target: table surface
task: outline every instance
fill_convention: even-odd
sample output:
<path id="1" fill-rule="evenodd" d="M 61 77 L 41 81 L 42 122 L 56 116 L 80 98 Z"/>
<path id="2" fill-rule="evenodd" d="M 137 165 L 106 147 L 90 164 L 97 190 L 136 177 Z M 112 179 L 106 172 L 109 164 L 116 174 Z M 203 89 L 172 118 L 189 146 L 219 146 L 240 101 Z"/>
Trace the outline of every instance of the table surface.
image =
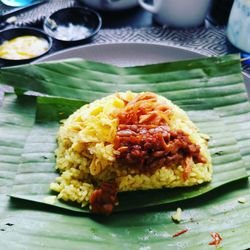
<path id="1" fill-rule="evenodd" d="M 140 28 L 145 27 L 150 29 L 150 27 L 162 27 L 156 23 L 153 18 L 152 14 L 138 6 L 129 10 L 114 12 L 100 12 L 103 22 L 102 26 L 102 30 L 109 29 L 115 29 L 129 27 L 136 28 Z M 60 50 L 70 47 L 70 45 L 61 44 L 60 42 L 54 41 L 52 49 L 50 53 L 53 53 Z M 203 26 L 198 27 L 198 29 L 202 29 L 202 27 L 205 29 L 209 27 L 213 27 L 217 25 L 216 21 L 212 18 L 208 16 L 206 21 Z M 223 45 L 227 47 L 227 53 L 239 52 L 234 48 L 231 44 L 227 42 Z M 29 26 L 33 26 L 37 28 L 42 28 L 42 22 L 29 23 Z M 57 6 L 60 0 L 57 0 Z M 189 31 L 191 35 L 193 30 Z M 76 1 L 77 5 L 80 3 Z M 0 11 L 1 9 L 1 2 L 0 4 Z M 6 65 L 0 65 L 1 67 Z M 73 0 L 68 1 L 74 2 Z M 199 39 L 199 37 L 196 38 Z M 51 0 L 54 1 L 56 0 Z"/>

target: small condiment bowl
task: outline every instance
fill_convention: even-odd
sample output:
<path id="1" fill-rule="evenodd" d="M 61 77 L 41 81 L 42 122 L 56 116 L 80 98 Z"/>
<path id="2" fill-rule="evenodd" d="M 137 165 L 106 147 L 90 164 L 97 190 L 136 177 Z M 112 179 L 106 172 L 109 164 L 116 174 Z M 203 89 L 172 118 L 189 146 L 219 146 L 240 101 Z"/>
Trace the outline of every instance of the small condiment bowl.
<path id="1" fill-rule="evenodd" d="M 10 66 L 15 65 L 28 63 L 39 58 L 43 56 L 49 52 L 52 46 L 52 39 L 46 34 L 42 31 L 38 29 L 32 28 L 24 27 L 22 28 L 13 28 L 4 30 L 0 32 L 0 45 L 4 42 L 18 37 L 27 36 L 35 36 L 39 38 L 45 39 L 48 43 L 48 48 L 44 53 L 40 54 L 37 56 L 27 59 L 8 59 L 0 57 L 0 63 L 4 66 Z"/>
<path id="2" fill-rule="evenodd" d="M 75 44 L 84 42 L 92 37 L 97 34 L 100 29 L 102 24 L 102 20 L 100 15 L 95 11 L 91 9 L 87 8 L 79 7 L 72 7 L 70 8 L 66 8 L 59 10 L 55 12 L 47 18 L 45 19 L 43 27 L 45 32 L 50 36 L 55 39 L 62 42 L 70 44 L 70 43 Z"/>

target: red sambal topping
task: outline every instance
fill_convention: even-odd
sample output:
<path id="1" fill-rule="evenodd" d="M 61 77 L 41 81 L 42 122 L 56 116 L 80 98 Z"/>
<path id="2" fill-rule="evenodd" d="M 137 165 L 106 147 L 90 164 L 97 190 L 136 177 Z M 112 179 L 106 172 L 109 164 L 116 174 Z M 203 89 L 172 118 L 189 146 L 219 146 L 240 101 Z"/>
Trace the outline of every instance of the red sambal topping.
<path id="1" fill-rule="evenodd" d="M 117 116 L 119 122 L 114 144 L 114 149 L 118 151 L 116 158 L 121 167 L 133 169 L 140 173 L 153 173 L 158 169 L 164 166 L 180 165 L 184 166 L 183 179 L 186 180 L 191 172 L 193 163 L 205 163 L 207 160 L 200 155 L 200 146 L 195 144 L 190 141 L 189 136 L 180 130 L 170 130 L 168 125 L 171 118 L 172 112 L 171 108 L 164 104 L 159 103 L 157 96 L 154 93 L 147 93 L 138 94 L 135 99 L 129 102 L 124 99 L 125 107 Z M 117 196 L 118 188 L 116 184 L 108 183 L 102 183 L 100 187 L 93 192 L 90 197 L 90 206 L 93 213 L 108 215 L 112 213 L 114 206 L 117 205 Z M 184 233 L 188 230 L 186 228 L 172 237 L 175 237 Z M 123 99 L 117 94 L 119 98 Z"/>
<path id="2" fill-rule="evenodd" d="M 177 237 L 187 232 L 188 230 L 189 229 L 184 229 L 174 234 L 172 237 Z"/>
<path id="3" fill-rule="evenodd" d="M 210 233 L 210 234 L 213 239 L 212 241 L 207 244 L 210 245 L 218 246 L 223 239 L 220 235 L 219 233 Z"/>
<path id="4" fill-rule="evenodd" d="M 119 123 L 113 148 L 119 152 L 116 157 L 121 166 L 132 168 L 138 170 L 142 173 L 153 173 L 158 169 L 164 166 L 178 165 L 182 165 L 184 169 L 183 177 L 186 181 L 191 171 L 191 167 L 192 163 L 204 163 L 207 161 L 200 154 L 200 146 L 191 142 L 187 134 L 180 130 L 174 131 L 168 127 L 169 114 L 171 114 L 171 110 L 168 106 L 157 103 L 157 96 L 151 93 L 138 94 L 138 95 L 135 99 L 127 104 L 124 110 L 118 114 Z"/>
<path id="5" fill-rule="evenodd" d="M 91 194 L 89 203 L 90 201 L 91 210 L 93 213 L 100 214 L 108 215 L 112 213 L 114 206 L 116 206 L 118 201 L 117 200 L 117 195 L 118 189 L 116 185 L 117 184 L 109 183 L 102 183 L 99 189 L 97 189 Z"/>

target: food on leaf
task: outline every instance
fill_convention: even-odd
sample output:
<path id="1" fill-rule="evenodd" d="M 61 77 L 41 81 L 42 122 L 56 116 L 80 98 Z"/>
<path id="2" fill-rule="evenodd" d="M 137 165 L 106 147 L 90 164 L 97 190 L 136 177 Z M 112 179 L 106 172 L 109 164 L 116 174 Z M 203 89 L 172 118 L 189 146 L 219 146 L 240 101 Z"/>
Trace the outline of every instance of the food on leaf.
<path id="1" fill-rule="evenodd" d="M 179 223 L 181 220 L 182 209 L 181 208 L 177 208 L 177 210 L 172 216 L 172 220 L 175 222 Z"/>
<path id="2" fill-rule="evenodd" d="M 212 233 L 210 234 L 213 239 L 212 241 L 207 244 L 211 245 L 218 246 L 221 242 L 223 239 L 220 235 L 219 233 Z"/>
<path id="3" fill-rule="evenodd" d="M 164 97 L 148 92 L 137 93 L 127 92 L 121 92 L 102 98 L 84 106 L 76 111 L 65 120 L 58 133 L 58 147 L 56 151 L 56 167 L 62 175 L 57 178 L 55 183 L 51 183 L 50 188 L 59 193 L 58 198 L 63 200 L 76 202 L 83 206 L 90 205 L 90 209 L 95 213 L 110 214 L 115 206 L 118 205 L 117 193 L 129 191 L 192 186 L 211 181 L 212 175 L 211 159 L 206 140 L 189 118 L 185 112 Z"/>
<path id="4" fill-rule="evenodd" d="M 187 232 L 188 230 L 189 229 L 184 229 L 174 234 L 172 237 L 177 237 Z"/>
<path id="5" fill-rule="evenodd" d="M 246 202 L 246 198 L 244 197 L 239 197 L 238 200 L 238 202 L 244 204 Z"/>

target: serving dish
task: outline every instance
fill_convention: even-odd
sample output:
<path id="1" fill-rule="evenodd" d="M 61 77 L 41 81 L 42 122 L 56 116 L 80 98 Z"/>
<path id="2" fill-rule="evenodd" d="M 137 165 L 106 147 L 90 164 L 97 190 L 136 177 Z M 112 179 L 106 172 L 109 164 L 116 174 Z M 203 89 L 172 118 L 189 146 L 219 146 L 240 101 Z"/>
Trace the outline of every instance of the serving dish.
<path id="1" fill-rule="evenodd" d="M 4 195 L 0 196 L 2 200 L 4 217 L 1 229 L 7 231 L 3 236 L 2 246 L 8 249 L 15 249 L 19 248 L 32 249 L 56 248 L 65 249 L 100 249 L 134 249 L 179 249 L 213 249 L 209 244 L 211 240 L 210 233 L 219 232 L 223 239 L 221 246 L 227 249 L 244 249 L 249 248 L 250 244 L 248 236 L 249 232 L 249 202 L 250 198 L 248 181 L 245 179 L 239 182 L 227 185 L 207 195 L 188 201 L 184 201 L 168 206 L 155 207 L 149 210 L 132 211 L 113 214 L 111 217 L 99 217 L 76 213 L 55 208 L 49 208 L 43 204 L 28 203 L 22 200 L 12 199 L 11 204 L 7 203 L 8 199 Z M 200 85 L 199 92 L 188 91 L 185 87 L 179 92 L 181 96 L 175 95 L 176 101 L 182 104 L 182 99 L 192 101 L 192 95 L 199 106 L 200 96 L 207 101 L 204 107 L 216 104 L 212 113 L 221 115 L 228 129 L 235 134 L 245 160 L 249 159 L 249 141 L 248 130 L 249 106 L 239 70 L 239 58 L 232 56 L 232 62 L 229 55 L 228 59 L 231 66 L 226 75 L 227 81 L 222 79 L 212 81 L 216 88 Z M 16 177 L 15 182 L 16 192 L 22 192 L 22 187 L 29 191 L 31 197 L 33 196 L 37 186 L 47 189 L 49 184 L 42 186 L 47 180 L 46 178 L 51 171 L 47 166 L 51 164 L 52 154 L 46 155 L 46 151 L 51 145 L 51 131 L 47 123 L 39 123 L 28 137 L 29 145 L 25 147 L 24 159 L 28 162 L 28 169 L 24 168 Z M 32 108 L 35 104 L 33 97 L 21 97 L 17 103 L 14 96 L 5 96 L 4 109 L 1 109 L 2 121 L 3 140 L 9 143 L 7 149 L 3 144 L 1 157 L 11 165 L 11 155 L 18 157 L 19 149 L 29 133 L 27 131 L 32 125 Z M 119 65 L 127 65 L 153 63 L 151 58 L 157 58 L 163 62 L 167 60 L 180 60 L 193 54 L 182 49 L 175 49 L 163 50 L 157 46 L 132 45 L 138 50 L 134 51 L 130 45 L 123 45 L 128 56 L 124 54 L 120 57 L 121 45 L 111 46 L 109 50 L 105 47 L 93 46 L 88 53 L 83 54 L 79 52 L 71 53 L 71 57 L 81 57 L 96 60 L 109 60 L 114 64 L 115 59 Z M 52 79 L 58 79 L 58 72 L 72 74 L 79 69 L 66 61 L 61 68 L 56 67 L 51 71 L 51 64 L 35 65 L 26 65 L 27 73 L 31 67 L 36 68 L 33 72 L 35 76 L 41 69 L 47 73 L 49 85 L 41 85 L 56 94 L 68 95 L 65 91 L 54 92 Z M 224 131 L 218 131 L 218 125 L 212 126 L 208 125 L 215 117 L 207 117 L 205 110 L 201 110 L 197 118 L 204 117 L 208 120 L 203 125 L 226 140 L 230 139 Z M 40 102 L 39 105 L 45 105 L 44 112 L 50 115 L 53 110 L 61 107 L 57 97 L 52 99 L 52 103 Z M 183 210 L 182 220 L 180 224 L 175 224 L 170 217 L 180 206 Z M 75 98 L 89 98 L 87 89 L 82 93 L 78 93 Z M 100 93 L 100 89 L 96 90 L 91 88 L 91 95 Z M 59 60 L 58 53 L 55 57 L 51 56 L 47 60 Z M 22 76 L 25 68 L 13 73 Z M 68 88 L 63 76 L 58 83 L 64 82 L 63 87 Z M 6 174 L 3 179 L 12 183 L 10 176 Z M 239 85 L 233 81 L 233 72 L 239 81 Z M 101 85 L 101 91 L 115 91 L 105 88 Z M 79 75 L 75 78 L 71 78 L 74 83 L 79 80 Z M 0 166 L 4 173 L 5 167 L 1 161 Z M 242 201 L 242 196 L 245 200 L 245 204 L 240 204 L 238 200 Z M 42 83 L 44 78 L 37 78 L 38 82 Z M 237 160 L 237 153 L 230 161 Z M 71 100 L 65 103 L 70 108 Z M 98 72 L 94 74 L 86 74 L 98 77 Z M 65 72 L 64 67 L 73 70 Z M 222 164 L 221 173 L 223 175 L 224 164 Z M 98 51 L 103 57 L 98 59 Z M 145 61 L 140 59 L 145 53 Z M 113 50 L 113 56 L 107 54 Z M 88 64 L 84 64 L 88 73 Z M 127 209 L 131 205 L 126 201 Z M 15 242 L 9 240 L 15 236 Z M 231 153 L 231 146 L 226 149 Z M 183 89 L 186 95 L 181 95 Z M 11 143 L 15 137 L 15 144 Z M 51 75 L 55 72 L 56 78 Z M 226 58 L 221 61 L 228 62 Z M 29 85 L 34 88 L 36 84 Z M 42 166 L 46 168 L 41 172 Z M 69 57 L 64 55 L 64 60 Z M 221 157 L 221 152 L 216 153 Z M 195 55 L 201 58 L 201 54 Z M 29 78 L 27 82 L 33 82 Z M 225 81 L 225 89 L 222 87 Z M 198 75 L 200 71 L 195 71 Z M 102 49 L 102 53 L 98 49 Z"/>
<path id="2" fill-rule="evenodd" d="M 15 59 L 10 59 L 0 58 L 0 62 L 7 66 L 21 64 L 28 63 L 43 56 L 49 52 L 52 46 L 52 39 L 42 31 L 38 29 L 27 27 L 23 27 L 21 28 L 12 28 L 4 30 L 0 32 L 0 44 L 1 44 L 6 41 L 10 40 L 17 37 L 28 36 L 34 36 L 46 40 L 48 44 L 48 46 L 47 50 L 37 56 L 27 59 L 19 59 L 13 60 Z"/>
<path id="3" fill-rule="evenodd" d="M 130 66 L 152 64 L 166 62 L 203 58 L 211 55 L 186 48 L 167 45 L 156 43 L 158 44 L 146 43 L 116 43 L 112 44 L 106 44 L 90 45 L 80 46 L 55 53 L 51 55 L 45 56 L 36 62 L 43 62 L 47 61 L 60 60 L 70 58 L 81 58 L 94 61 L 113 64 L 119 66 Z M 243 75 L 248 93 L 250 97 L 250 77 L 248 74 L 243 72 Z"/>
<path id="4" fill-rule="evenodd" d="M 53 38 L 62 42 L 67 43 L 79 43 L 91 38 L 97 34 L 100 29 L 102 24 L 102 20 L 100 15 L 95 11 L 87 8 L 79 7 L 73 7 L 61 9 L 55 12 L 44 20 L 43 28 L 46 33 Z"/>

